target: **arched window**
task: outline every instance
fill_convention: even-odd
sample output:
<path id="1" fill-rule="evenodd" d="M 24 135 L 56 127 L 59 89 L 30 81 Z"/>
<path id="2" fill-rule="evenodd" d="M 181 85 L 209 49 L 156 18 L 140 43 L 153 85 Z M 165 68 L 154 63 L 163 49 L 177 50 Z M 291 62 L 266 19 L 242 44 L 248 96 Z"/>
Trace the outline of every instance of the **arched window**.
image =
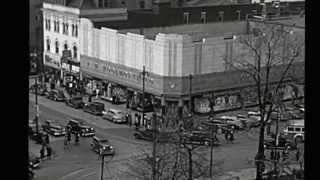
<path id="1" fill-rule="evenodd" d="M 73 46 L 73 58 L 77 58 L 77 47 L 75 46 Z"/>
<path id="2" fill-rule="evenodd" d="M 50 41 L 49 37 L 46 41 L 47 45 L 46 43 L 47 47 L 47 51 L 50 51 Z"/>
<path id="3" fill-rule="evenodd" d="M 56 39 L 55 46 L 55 53 L 59 53 L 59 43 Z"/>
<path id="4" fill-rule="evenodd" d="M 68 46 L 66 42 L 64 45 L 64 50 L 68 50 Z"/>

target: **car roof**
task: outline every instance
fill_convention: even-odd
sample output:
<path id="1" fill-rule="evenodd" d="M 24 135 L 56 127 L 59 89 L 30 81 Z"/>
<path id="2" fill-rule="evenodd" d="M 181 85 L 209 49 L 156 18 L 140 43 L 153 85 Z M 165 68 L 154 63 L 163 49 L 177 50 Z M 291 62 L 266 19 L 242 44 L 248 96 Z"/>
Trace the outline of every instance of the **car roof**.
<path id="1" fill-rule="evenodd" d="M 122 112 L 124 111 L 118 109 L 114 109 L 110 108 L 109 110 L 117 113 Z"/>

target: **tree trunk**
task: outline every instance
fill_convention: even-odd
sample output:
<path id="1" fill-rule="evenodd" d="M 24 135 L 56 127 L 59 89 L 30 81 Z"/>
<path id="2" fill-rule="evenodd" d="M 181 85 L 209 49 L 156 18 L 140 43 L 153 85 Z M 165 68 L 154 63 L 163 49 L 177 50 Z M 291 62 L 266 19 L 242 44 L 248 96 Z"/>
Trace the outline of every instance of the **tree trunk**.
<path id="1" fill-rule="evenodd" d="M 192 171 L 193 173 L 192 167 L 193 163 L 192 158 L 192 150 L 190 149 L 188 149 L 188 153 L 189 163 L 189 175 L 188 180 L 192 180 Z"/>
<path id="2" fill-rule="evenodd" d="M 262 180 L 262 170 L 261 172 L 262 167 L 264 164 L 265 163 L 261 161 L 264 159 L 264 136 L 265 126 L 264 122 L 262 122 L 260 128 L 259 142 L 258 151 L 256 158 L 256 160 L 260 160 L 255 164 L 257 165 L 256 174 L 256 180 Z"/>

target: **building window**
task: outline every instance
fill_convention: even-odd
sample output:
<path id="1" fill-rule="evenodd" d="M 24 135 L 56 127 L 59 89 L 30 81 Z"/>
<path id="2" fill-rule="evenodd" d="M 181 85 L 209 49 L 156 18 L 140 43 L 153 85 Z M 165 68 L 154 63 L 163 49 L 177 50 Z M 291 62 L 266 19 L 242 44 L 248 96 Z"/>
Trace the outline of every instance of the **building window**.
<path id="1" fill-rule="evenodd" d="M 108 7 L 108 0 L 99 0 L 98 3 L 99 8 L 104 8 Z"/>
<path id="2" fill-rule="evenodd" d="M 50 31 L 51 27 L 50 23 L 50 19 L 46 19 L 45 23 L 46 29 L 46 30 Z"/>
<path id="3" fill-rule="evenodd" d="M 77 56 L 77 47 L 75 45 L 73 48 L 73 58 L 75 58 L 76 60 Z"/>
<path id="4" fill-rule="evenodd" d="M 58 31 L 57 30 L 57 24 L 55 20 L 54 22 L 54 32 Z"/>
<path id="5" fill-rule="evenodd" d="M 202 23 L 206 23 L 206 12 L 201 12 L 201 18 L 200 16 L 201 22 Z"/>
<path id="6" fill-rule="evenodd" d="M 223 11 L 219 11 L 219 22 L 223 22 L 224 14 L 224 12 Z"/>
<path id="7" fill-rule="evenodd" d="M 188 12 L 184 12 L 183 15 L 183 21 L 185 24 L 189 24 L 189 13 Z"/>
<path id="8" fill-rule="evenodd" d="M 141 9 L 144 9 L 145 7 L 145 2 L 144 1 L 140 1 L 139 4 Z"/>
<path id="9" fill-rule="evenodd" d="M 241 20 L 241 15 L 240 17 L 241 13 L 240 10 L 236 10 L 236 12 L 237 20 Z"/>
<path id="10" fill-rule="evenodd" d="M 97 68 L 98 70 L 98 64 L 96 62 L 94 66 L 96 70 Z"/>
<path id="11" fill-rule="evenodd" d="M 68 23 L 63 23 L 63 34 L 68 35 Z"/>
<path id="12" fill-rule="evenodd" d="M 64 45 L 64 50 L 68 50 L 68 46 L 66 42 Z"/>
<path id="13" fill-rule="evenodd" d="M 77 37 L 78 35 L 78 26 L 73 24 L 72 25 L 72 36 Z"/>
<path id="14" fill-rule="evenodd" d="M 47 46 L 47 51 L 50 52 L 50 40 L 48 38 L 46 42 L 47 44 L 46 43 Z"/>
<path id="15" fill-rule="evenodd" d="M 58 55 L 59 51 L 59 42 L 57 40 L 55 43 L 55 53 L 57 53 Z"/>

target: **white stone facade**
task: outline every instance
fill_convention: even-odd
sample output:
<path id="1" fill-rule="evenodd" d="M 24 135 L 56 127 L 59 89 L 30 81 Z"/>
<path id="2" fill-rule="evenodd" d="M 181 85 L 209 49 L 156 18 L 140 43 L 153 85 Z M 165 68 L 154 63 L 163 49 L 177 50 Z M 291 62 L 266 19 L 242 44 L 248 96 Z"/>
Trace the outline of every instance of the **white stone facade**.
<path id="1" fill-rule="evenodd" d="M 224 36 L 212 37 L 207 38 L 203 41 L 197 42 L 193 42 L 192 37 L 186 34 L 168 34 L 158 33 L 154 39 L 148 39 L 141 35 L 129 32 L 124 34 L 113 29 L 105 28 L 98 29 L 94 28 L 92 23 L 89 19 L 81 18 L 80 35 L 80 51 L 81 55 L 91 57 L 136 69 L 141 70 L 144 65 L 146 66 L 146 70 L 155 74 L 162 76 L 170 76 L 177 77 L 186 76 L 190 74 L 202 74 L 225 71 L 226 69 L 226 57 L 232 58 L 233 49 L 232 48 L 234 45 L 233 40 L 225 40 Z"/>
<path id="2" fill-rule="evenodd" d="M 56 68 L 60 68 L 61 62 L 62 52 L 65 48 L 65 45 L 67 45 L 67 49 L 71 51 L 72 56 L 72 60 L 80 62 L 79 28 L 80 24 L 79 15 L 79 9 L 75 8 L 72 8 L 60 5 L 54 4 L 43 3 L 43 26 L 44 34 L 43 38 L 44 44 L 44 64 L 47 65 L 52 66 Z M 68 27 L 66 33 L 63 32 L 63 23 L 67 23 Z M 51 58 L 52 63 L 46 62 L 46 56 Z M 58 22 L 57 31 L 55 31 L 55 21 Z M 56 51 L 56 42 L 58 42 L 58 54 Z M 79 71 L 79 68 L 74 67 L 75 71 Z M 47 26 L 50 21 L 50 30 Z M 50 45 L 50 49 L 48 49 L 48 45 Z"/>

